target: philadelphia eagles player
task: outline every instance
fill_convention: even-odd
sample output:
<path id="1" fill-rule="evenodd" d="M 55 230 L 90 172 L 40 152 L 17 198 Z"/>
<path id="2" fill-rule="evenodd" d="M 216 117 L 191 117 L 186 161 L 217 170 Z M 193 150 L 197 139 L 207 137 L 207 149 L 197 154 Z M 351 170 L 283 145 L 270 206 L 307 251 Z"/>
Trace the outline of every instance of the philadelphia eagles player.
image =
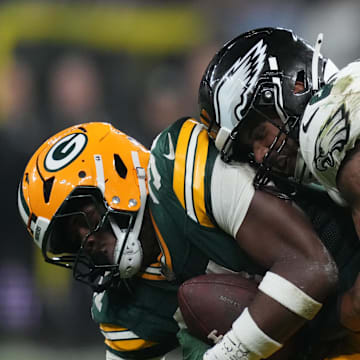
<path id="1" fill-rule="evenodd" d="M 321 206 L 326 214 L 329 201 L 323 187 L 318 186 L 319 181 L 334 199 L 340 199 L 338 188 L 351 206 L 355 225 L 359 228 L 358 199 L 359 183 L 357 175 L 358 154 L 356 141 L 358 134 L 355 122 L 357 105 L 356 80 L 359 73 L 359 63 L 352 64 L 335 75 L 338 70 L 334 64 L 319 53 L 323 36 L 319 36 L 314 49 L 289 30 L 277 28 L 263 28 L 249 31 L 228 42 L 218 51 L 210 62 L 203 76 L 199 91 L 200 117 L 225 162 L 234 165 L 238 162 L 250 164 L 255 170 L 254 186 L 282 198 L 292 199 L 309 214 L 312 202 L 321 213 Z M 354 284 L 351 299 L 345 296 L 339 306 L 344 309 L 351 303 L 352 310 L 342 317 L 342 323 L 355 332 L 360 330 L 360 299 L 359 294 L 360 278 L 356 280 L 359 269 L 354 267 L 351 272 L 341 271 L 340 286 Z M 318 230 L 318 222 L 311 216 L 314 228 Z M 335 258 L 337 253 L 328 246 Z M 337 209 L 341 213 L 346 214 L 347 210 Z M 300 122 L 305 108 L 310 99 L 303 118 Z M 320 92 L 311 98 L 320 87 Z M 300 134 L 300 151 L 299 146 L 299 130 Z"/>
<path id="2" fill-rule="evenodd" d="M 271 177 L 275 178 L 285 176 L 291 180 L 295 188 L 299 185 L 314 186 L 320 185 L 338 205 L 350 208 L 355 227 L 360 237 L 360 178 L 359 174 L 360 160 L 359 142 L 360 134 L 360 120 L 358 119 L 360 107 L 360 62 L 356 61 L 349 64 L 329 78 L 323 85 L 320 90 L 311 97 L 301 117 L 301 107 L 297 105 L 298 114 L 294 116 L 288 111 L 285 122 L 280 116 L 265 108 L 257 107 L 256 115 L 249 113 L 238 122 L 233 130 L 236 138 L 230 146 L 231 140 L 227 144 L 228 148 L 224 153 L 223 157 L 226 161 L 233 160 L 246 160 L 259 165 L 255 185 L 259 187 L 266 185 Z M 295 97 L 304 92 L 304 84 L 299 82 L 293 87 L 299 91 L 290 93 L 290 97 Z M 284 88 L 283 97 L 284 105 L 289 103 L 286 98 Z M 230 150 L 234 152 L 229 155 Z"/>
<path id="3" fill-rule="evenodd" d="M 360 187 L 359 164 L 360 154 L 359 150 L 360 124 L 360 62 L 356 61 L 349 64 L 342 69 L 316 93 L 310 101 L 305 110 L 300 128 L 299 144 L 301 153 L 309 172 L 313 175 L 318 182 L 323 185 L 333 199 L 342 206 L 347 206 L 351 208 L 353 220 L 358 234 L 360 237 Z"/>
<path id="4" fill-rule="evenodd" d="M 264 28 L 251 31 L 236 38 L 224 46 L 212 59 L 206 70 L 200 85 L 199 96 L 201 118 L 225 161 L 248 161 L 257 167 L 255 186 L 269 188 L 269 178 L 276 182 L 276 177 L 287 177 L 294 183 L 290 190 L 295 190 L 296 184 L 309 185 L 320 184 L 334 201 L 340 205 L 350 207 L 356 230 L 360 237 L 360 190 L 359 163 L 360 159 L 359 144 L 360 124 L 359 117 L 360 65 L 358 61 L 351 63 L 339 71 L 330 60 L 322 57 L 319 51 L 323 36 L 319 36 L 314 50 L 289 30 L 273 28 Z"/>
<path id="5" fill-rule="evenodd" d="M 88 123 L 69 128 L 53 136 L 38 148 L 27 165 L 19 187 L 18 204 L 21 217 L 47 262 L 72 269 L 74 278 L 90 285 L 94 290 L 92 314 L 105 338 L 106 359 L 145 359 L 160 358 L 178 346 L 176 335 L 179 329 L 173 317 L 177 308 L 176 290 L 183 281 L 206 272 L 209 267 L 225 268 L 238 272 L 242 271 L 263 276 L 256 298 L 234 323 L 232 328 L 219 343 L 205 353 L 195 354 L 192 359 L 258 359 L 268 357 L 275 352 L 306 323 L 315 325 L 318 319 L 327 318 L 326 307 L 331 306 L 334 322 L 342 323 L 343 315 L 352 316 L 352 302 L 343 307 L 343 299 L 350 294 L 329 297 L 336 290 L 338 275 L 353 284 L 353 274 L 357 274 L 359 262 L 354 261 L 359 253 L 357 240 L 345 219 L 329 206 L 325 217 L 313 204 L 307 208 L 309 219 L 316 219 L 321 240 L 304 213 L 291 203 L 253 187 L 254 170 L 248 165 L 233 165 L 224 163 L 203 125 L 192 119 L 185 118 L 177 121 L 157 137 L 150 152 L 133 139 L 106 123 Z M 339 299 L 339 314 L 334 310 Z M 327 248 L 333 253 L 334 261 Z"/>

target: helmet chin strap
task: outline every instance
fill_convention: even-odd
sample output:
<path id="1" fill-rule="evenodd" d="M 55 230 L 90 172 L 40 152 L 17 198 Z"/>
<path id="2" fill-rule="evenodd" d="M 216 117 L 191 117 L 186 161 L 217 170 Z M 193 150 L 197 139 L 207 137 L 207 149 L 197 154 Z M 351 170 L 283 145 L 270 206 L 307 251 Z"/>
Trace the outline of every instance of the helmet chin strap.
<path id="1" fill-rule="evenodd" d="M 122 231 L 118 225 L 117 225 L 116 221 L 110 218 L 110 223 L 116 237 L 116 243 L 114 251 L 114 262 L 119 265 L 120 278 L 129 278 L 135 275 L 140 269 L 142 263 L 143 255 L 141 244 L 136 235 L 131 231 Z"/>
<path id="2" fill-rule="evenodd" d="M 139 271 L 142 264 L 143 256 L 143 252 L 141 244 L 138 237 L 141 230 L 146 203 L 146 198 L 147 196 L 145 178 L 146 180 L 146 174 L 145 169 L 140 166 L 138 154 L 136 151 L 132 151 L 132 160 L 137 173 L 140 191 L 140 208 L 137 213 L 134 225 L 131 230 L 121 230 L 115 220 L 110 217 L 110 223 L 117 239 L 114 252 L 114 262 L 119 265 L 120 278 L 129 278 L 135 275 Z"/>
<path id="3" fill-rule="evenodd" d="M 314 49 L 312 61 L 312 89 L 315 91 L 319 90 L 319 86 L 318 69 L 318 64 L 320 53 L 321 46 L 323 41 L 323 34 L 319 33 L 317 37 L 317 38 Z"/>
<path id="4" fill-rule="evenodd" d="M 313 180 L 312 176 L 303 158 L 299 149 L 298 151 L 294 176 L 295 181 L 301 184 L 307 184 L 312 182 Z M 312 60 L 312 89 L 315 93 L 315 91 L 319 90 L 318 65 L 320 53 L 321 46 L 323 41 L 323 34 L 319 33 L 315 44 L 314 49 Z"/>
<path id="5" fill-rule="evenodd" d="M 132 229 L 121 229 L 113 218 L 109 217 L 109 221 L 116 238 L 116 242 L 114 252 L 114 264 L 119 264 L 120 278 L 129 278 L 136 274 L 140 269 L 143 258 L 143 251 L 138 237 L 141 229 L 143 219 L 147 196 L 145 178 L 146 180 L 146 174 L 145 169 L 141 167 L 137 151 L 133 151 L 131 152 L 134 168 L 136 169 L 140 192 L 140 208 L 137 213 L 134 225 Z M 97 185 L 104 196 L 105 191 L 105 180 L 102 159 L 101 155 L 95 154 L 94 158 L 96 170 Z"/>
<path id="6" fill-rule="evenodd" d="M 225 148 L 224 147 L 226 144 L 231 133 L 231 130 L 230 130 L 225 127 L 220 127 L 216 136 L 215 141 L 215 145 L 218 150 L 221 151 Z"/>

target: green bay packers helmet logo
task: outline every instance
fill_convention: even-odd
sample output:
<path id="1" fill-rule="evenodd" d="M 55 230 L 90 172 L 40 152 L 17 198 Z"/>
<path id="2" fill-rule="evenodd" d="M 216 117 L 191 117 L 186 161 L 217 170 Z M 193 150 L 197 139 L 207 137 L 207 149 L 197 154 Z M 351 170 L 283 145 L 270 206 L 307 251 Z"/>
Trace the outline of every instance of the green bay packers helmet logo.
<path id="1" fill-rule="evenodd" d="M 328 119 L 322 128 L 316 140 L 315 147 L 315 154 L 314 161 L 316 169 L 320 171 L 324 171 L 335 166 L 336 161 L 335 160 L 336 156 L 340 154 L 349 140 L 350 126 L 348 118 L 348 112 L 346 112 L 344 104 L 342 104 L 338 110 Z"/>
<path id="2" fill-rule="evenodd" d="M 55 172 L 67 166 L 73 161 L 81 154 L 85 147 L 87 143 L 87 136 L 82 133 L 75 133 L 64 137 L 53 146 L 47 154 L 44 161 L 44 166 L 47 171 L 51 172 Z"/>

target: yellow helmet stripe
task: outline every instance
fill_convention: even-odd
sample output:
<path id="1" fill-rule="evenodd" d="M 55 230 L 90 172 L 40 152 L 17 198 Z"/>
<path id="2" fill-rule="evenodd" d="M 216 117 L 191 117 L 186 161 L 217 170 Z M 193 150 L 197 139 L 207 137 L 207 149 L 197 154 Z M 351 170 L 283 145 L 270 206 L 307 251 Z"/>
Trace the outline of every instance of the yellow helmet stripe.
<path id="1" fill-rule="evenodd" d="M 184 192 L 186 161 L 187 151 L 189 139 L 191 135 L 193 130 L 197 123 L 192 120 L 187 120 L 183 125 L 180 132 L 177 143 L 175 155 L 174 169 L 173 182 L 173 188 L 176 195 L 185 210 L 185 201 Z"/>
<path id="2" fill-rule="evenodd" d="M 209 138 L 206 130 L 204 129 L 199 133 L 194 167 L 193 190 L 194 205 L 195 209 L 196 216 L 200 224 L 204 226 L 210 227 L 214 227 L 214 224 L 210 220 L 206 213 L 205 202 L 205 193 L 204 178 L 206 165 L 206 161 L 208 153 L 208 146 Z"/>

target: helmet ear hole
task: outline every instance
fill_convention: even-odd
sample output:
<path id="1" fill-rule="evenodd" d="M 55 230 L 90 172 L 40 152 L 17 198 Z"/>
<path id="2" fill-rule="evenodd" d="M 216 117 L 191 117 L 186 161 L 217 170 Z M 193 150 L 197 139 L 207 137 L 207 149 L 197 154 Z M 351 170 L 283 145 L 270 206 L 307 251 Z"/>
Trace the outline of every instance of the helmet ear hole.
<path id="1" fill-rule="evenodd" d="M 119 155 L 118 154 L 114 154 L 114 158 L 115 168 L 118 174 L 121 178 L 125 179 L 127 175 L 127 168 L 126 166 Z"/>
<path id="2" fill-rule="evenodd" d="M 48 203 L 50 198 L 50 196 L 54 181 L 55 177 L 54 176 L 48 179 L 43 182 L 43 191 L 45 203 Z"/>
<path id="3" fill-rule="evenodd" d="M 307 87 L 305 75 L 305 71 L 303 70 L 302 70 L 298 72 L 297 75 L 294 88 L 293 91 L 294 94 L 297 94 L 305 92 L 307 89 Z"/>

